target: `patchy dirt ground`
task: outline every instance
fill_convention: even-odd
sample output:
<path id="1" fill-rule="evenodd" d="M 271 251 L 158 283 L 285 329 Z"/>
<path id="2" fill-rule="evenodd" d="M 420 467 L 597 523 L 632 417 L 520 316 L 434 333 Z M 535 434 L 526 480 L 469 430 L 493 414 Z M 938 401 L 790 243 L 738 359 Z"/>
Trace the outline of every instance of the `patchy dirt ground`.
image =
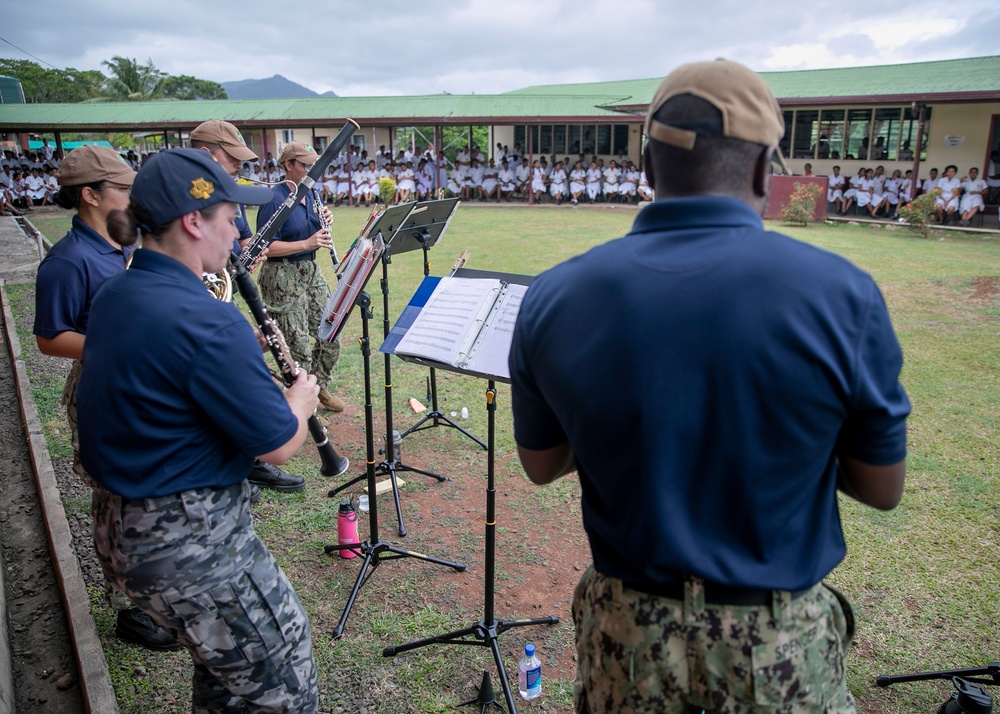
<path id="1" fill-rule="evenodd" d="M 6 344 L 0 344 L 0 541 L 10 640 L 17 712 L 81 712 L 83 705 L 74 656 L 38 504 L 38 499 L 18 405 L 10 355 Z"/>

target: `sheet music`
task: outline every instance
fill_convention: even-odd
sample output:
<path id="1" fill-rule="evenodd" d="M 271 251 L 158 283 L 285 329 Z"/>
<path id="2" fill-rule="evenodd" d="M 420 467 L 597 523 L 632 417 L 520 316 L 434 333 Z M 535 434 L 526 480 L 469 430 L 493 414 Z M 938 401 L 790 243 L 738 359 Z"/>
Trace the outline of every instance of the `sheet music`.
<path id="1" fill-rule="evenodd" d="M 527 285 L 508 284 L 507 290 L 497 310 L 486 329 L 483 337 L 475 348 L 473 356 L 464 367 L 470 371 L 510 379 L 508 360 L 515 324 L 521 303 L 527 290 Z"/>
<path id="2" fill-rule="evenodd" d="M 499 281 L 493 281 L 459 278 L 442 279 L 422 310 L 396 348 L 396 353 L 414 355 L 453 365 L 467 336 L 478 332 L 477 320 L 482 321 L 488 311 L 499 288 Z"/>

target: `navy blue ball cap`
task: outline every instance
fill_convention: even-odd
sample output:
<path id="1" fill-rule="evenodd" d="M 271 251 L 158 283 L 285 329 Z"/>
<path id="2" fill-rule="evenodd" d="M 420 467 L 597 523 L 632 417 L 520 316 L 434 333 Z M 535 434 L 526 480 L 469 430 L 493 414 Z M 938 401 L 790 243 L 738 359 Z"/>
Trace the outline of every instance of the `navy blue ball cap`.
<path id="1" fill-rule="evenodd" d="M 275 199 L 270 188 L 237 184 L 209 153 L 199 149 L 179 148 L 156 153 L 142 166 L 132 186 L 131 198 L 149 213 L 150 221 L 156 225 L 166 225 L 186 214 L 207 208 L 224 201 L 241 204 L 262 205 Z"/>

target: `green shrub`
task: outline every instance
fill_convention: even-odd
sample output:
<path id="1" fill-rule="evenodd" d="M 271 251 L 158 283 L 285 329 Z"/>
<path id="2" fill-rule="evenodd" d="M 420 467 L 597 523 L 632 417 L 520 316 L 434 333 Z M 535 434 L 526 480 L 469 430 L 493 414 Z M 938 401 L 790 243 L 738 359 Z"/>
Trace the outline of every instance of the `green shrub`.
<path id="1" fill-rule="evenodd" d="M 933 224 L 934 212 L 934 205 L 936 196 L 934 192 L 923 194 L 910 202 L 899 206 L 897 213 L 910 228 L 921 233 L 925 238 L 929 236 L 930 229 Z"/>
<path id="2" fill-rule="evenodd" d="M 788 204 L 781 210 L 779 217 L 783 222 L 805 225 L 812 221 L 817 201 L 822 193 L 822 185 L 815 183 L 804 183 L 796 182 Z"/>
<path id="3" fill-rule="evenodd" d="M 396 187 L 396 183 L 394 179 L 388 177 L 379 178 L 379 194 L 381 199 L 384 204 L 388 205 L 392 203 L 395 195 Z"/>

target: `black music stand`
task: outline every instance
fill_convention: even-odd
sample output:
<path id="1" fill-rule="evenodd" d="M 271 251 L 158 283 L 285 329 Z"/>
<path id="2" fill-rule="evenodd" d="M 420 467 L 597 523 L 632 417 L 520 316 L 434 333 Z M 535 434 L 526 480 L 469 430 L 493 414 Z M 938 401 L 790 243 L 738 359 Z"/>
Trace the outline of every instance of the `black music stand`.
<path id="1" fill-rule="evenodd" d="M 364 371 L 367 467 L 364 476 L 367 480 L 369 495 L 369 538 L 362 543 L 341 544 L 330 544 L 323 547 L 327 555 L 345 549 L 358 549 L 364 560 L 340 620 L 333 632 L 334 639 L 341 636 L 359 591 L 383 561 L 404 558 L 414 558 L 453 568 L 457 572 L 463 572 L 467 567 L 462 563 L 452 562 L 409 551 L 391 545 L 379 538 L 374 439 L 374 428 L 371 381 L 369 323 L 373 316 L 370 307 L 370 297 L 362 291 L 355 304 L 360 308 L 363 332 L 360 344 L 363 357 Z"/>
<path id="2" fill-rule="evenodd" d="M 383 275 L 381 283 L 386 329 L 388 329 L 388 283 L 387 266 L 391 243 L 402 225 L 413 210 L 418 206 L 414 202 L 387 208 L 368 229 L 366 235 L 371 236 L 380 247 L 380 258 L 383 268 Z M 387 354 L 385 361 L 386 407 L 386 459 L 376 466 L 376 470 L 380 473 L 389 475 L 396 510 L 400 537 L 407 535 L 403 520 L 396 471 L 413 471 L 433 477 L 444 482 L 445 477 L 404 465 L 396 458 L 392 436 L 392 391 L 389 358 Z M 365 479 L 367 474 L 362 474 L 328 491 L 328 496 L 332 498 L 341 492 Z M 321 338 L 332 340 L 343 326 L 345 318 L 337 329 L 324 329 L 320 326 Z M 351 263 L 353 247 L 344 258 L 344 263 Z M 362 287 L 370 278 L 372 273 L 363 276 Z M 369 489 L 371 500 L 376 495 L 373 489 Z"/>
<path id="3" fill-rule="evenodd" d="M 404 360 L 488 379 L 488 386 L 485 394 L 488 420 L 487 455 L 487 502 L 485 526 L 484 610 L 482 619 L 465 628 L 395 646 L 386 647 L 383 651 L 383 656 L 387 657 L 433 644 L 450 644 L 488 647 L 492 652 L 506 701 L 510 714 L 516 714 L 517 710 L 498 644 L 498 638 L 504 632 L 513 628 L 546 624 L 558 624 L 559 618 L 553 615 L 547 617 L 515 620 L 497 620 L 494 611 L 496 529 L 495 442 L 496 380 L 509 381 L 505 376 L 496 376 L 465 370 L 446 364 L 399 354 Z M 462 277 L 489 277 L 524 284 L 531 278 L 481 271 L 458 270 L 455 275 Z M 483 710 L 488 707 L 487 697 L 480 696 L 462 705 L 480 704 Z M 394 351 L 397 341 L 390 345 L 384 345 L 379 349 Z"/>
<path id="4" fill-rule="evenodd" d="M 460 202 L 458 198 L 452 198 L 418 203 L 401 227 L 395 239 L 399 244 L 395 251 L 399 253 L 419 249 L 423 251 L 423 273 L 425 277 L 430 275 L 429 249 L 439 242 Z M 413 433 L 441 426 L 454 428 L 486 450 L 488 445 L 451 419 L 439 408 L 436 378 L 436 368 L 430 366 L 428 382 L 428 399 L 432 408 L 415 423 L 400 433 L 400 437 L 404 438 Z"/>

